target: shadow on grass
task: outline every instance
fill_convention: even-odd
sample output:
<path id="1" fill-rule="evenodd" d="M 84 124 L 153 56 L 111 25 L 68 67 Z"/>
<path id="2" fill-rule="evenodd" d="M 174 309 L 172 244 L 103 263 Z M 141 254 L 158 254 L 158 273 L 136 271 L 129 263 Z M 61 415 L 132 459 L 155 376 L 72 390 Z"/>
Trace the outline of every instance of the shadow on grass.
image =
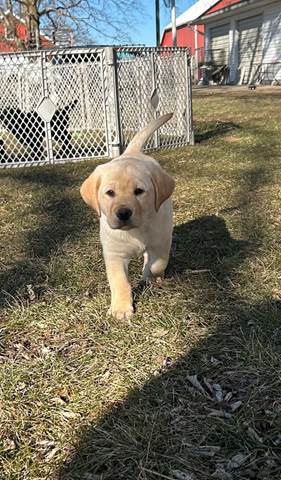
<path id="1" fill-rule="evenodd" d="M 24 245 L 25 258 L 13 264 L 0 274 L 0 282 L 2 293 L 0 297 L 0 307 L 4 307 L 15 300 L 24 301 L 28 296 L 27 285 L 31 285 L 37 298 L 43 294 L 48 280 L 48 266 L 52 256 L 56 254 L 62 254 L 61 250 L 65 241 L 70 239 L 74 241 L 81 237 L 86 229 L 93 228 L 93 217 L 86 212 L 82 201 L 76 196 L 69 194 L 67 189 L 72 188 L 77 178 L 62 171 L 50 171 L 36 168 L 12 173 L 13 177 L 18 183 L 18 189 L 24 184 L 29 184 L 38 188 L 32 207 L 32 213 L 35 219 L 35 223 L 33 228 L 24 233 L 22 241 Z M 79 187 L 77 184 L 77 192 Z"/>
<path id="2" fill-rule="evenodd" d="M 205 122 L 207 123 L 201 122 L 195 124 L 195 143 L 201 143 L 208 140 L 225 134 L 238 129 L 241 128 L 239 125 L 232 122 L 225 122 L 222 121 L 218 122 Z"/>
<path id="3" fill-rule="evenodd" d="M 114 405 L 102 419 L 81 431 L 80 441 L 73 456 L 59 471 L 59 480 L 93 479 L 106 480 L 126 480 L 131 479 L 150 480 L 165 479 L 172 480 L 181 479 L 204 480 L 212 478 L 228 480 L 265 479 L 279 479 L 281 466 L 279 437 L 280 377 L 276 375 L 280 368 L 281 337 L 280 322 L 281 314 L 280 301 L 266 299 L 258 304 L 251 304 L 239 295 L 235 286 L 239 280 L 239 269 L 247 259 L 254 258 L 264 238 L 264 225 L 255 219 L 254 209 L 252 205 L 252 215 L 243 219 L 243 230 L 248 233 L 249 241 L 236 240 L 231 235 L 223 219 L 215 215 L 202 217 L 175 228 L 175 240 L 168 275 L 180 284 L 192 282 L 192 288 L 197 291 L 199 299 L 196 309 L 208 328 L 205 336 L 190 351 L 186 345 L 187 353 L 175 361 L 163 363 L 157 374 L 142 387 L 131 391 L 125 400 Z M 249 186 L 253 190 L 262 185 L 267 172 L 262 168 L 255 168 L 245 174 L 245 184 L 239 195 L 238 203 L 245 203 Z M 187 377 L 196 374 L 202 388 L 194 387 Z M 219 399 L 214 392 L 218 385 L 222 387 L 223 398 Z M 185 327 L 188 331 L 191 316 L 187 308 Z M 233 467 L 233 456 L 238 462 Z M 185 293 L 188 300 L 189 288 Z"/>
<path id="4" fill-rule="evenodd" d="M 280 353 L 280 302 L 270 299 L 251 305 L 236 292 L 233 280 L 239 276 L 239 269 L 247 259 L 255 256 L 258 248 L 263 242 L 264 224 L 257 221 L 254 209 L 243 221 L 243 229 L 249 241 L 235 240 L 227 228 L 224 219 L 215 215 L 202 217 L 175 228 L 174 248 L 168 273 L 179 284 L 191 282 L 200 299 L 196 308 L 208 325 L 207 335 L 190 350 L 186 347 L 186 354 L 168 366 L 162 365 L 158 373 L 141 388 L 133 390 L 124 401 L 117 404 L 97 422 L 81 431 L 81 439 L 71 460 L 61 468 L 59 475 L 60 480 L 113 480 L 177 478 L 173 471 L 191 471 L 195 480 L 209 480 L 219 465 L 227 468 L 227 461 L 234 455 L 241 453 L 247 458 L 241 466 L 229 472 L 227 480 L 257 478 L 280 479 L 279 415 L 280 365 L 277 358 Z M 67 238 L 79 238 L 84 229 L 92 226 L 92 216 L 86 217 L 83 204 L 64 194 L 63 189 L 72 184 L 72 176 L 42 172 L 27 172 L 21 177 L 21 181 L 31 182 L 43 188 L 39 206 L 34 207 L 34 212 L 45 212 L 44 222 L 26 234 L 26 251 L 30 260 L 16 263 L 0 280 L 10 287 L 10 293 L 30 283 L 45 285 L 45 267 L 53 254 L 60 249 Z M 237 205 L 248 205 L 247 193 L 263 185 L 270 175 L 264 168 L 254 168 L 243 174 L 244 183 L 237 199 Z M 212 384 L 221 384 L 225 399 L 219 403 L 205 385 L 203 393 L 192 387 L 186 376 L 196 373 L 203 386 L 203 378 L 209 378 Z M 232 413 L 231 405 L 242 401 L 240 409 Z M 187 307 L 185 327 L 188 331 L 190 315 Z M 220 412 L 221 416 L 213 417 L 212 411 Z M 216 449 L 203 449 L 206 444 Z"/>
<path id="5" fill-rule="evenodd" d="M 264 359 L 259 363 L 258 358 L 277 349 L 279 340 L 276 335 L 276 328 L 280 321 L 280 302 L 266 301 L 259 305 L 249 305 L 234 292 L 231 277 L 244 258 L 254 253 L 248 242 L 238 241 L 232 238 L 223 220 L 215 215 L 198 219 L 176 229 L 177 242 L 182 245 L 181 238 L 189 245 L 189 253 L 176 248 L 177 254 L 173 257 L 170 270 L 181 276 L 181 282 L 190 269 L 206 269 L 196 283 L 201 292 L 201 302 L 215 319 L 209 334 L 184 356 L 168 367 L 160 368 L 157 376 L 148 381 L 142 388 L 133 390 L 123 403 L 117 404 L 96 424 L 81 433 L 81 440 L 73 459 L 61 469 L 60 480 L 85 479 L 169 479 L 190 478 L 171 473 L 175 471 L 192 472 L 194 479 L 209 479 L 220 465 L 226 468 L 229 461 L 236 454 L 241 453 L 248 459 L 234 472 L 228 467 L 229 478 L 261 478 L 253 476 L 267 466 L 267 459 L 271 460 L 274 469 L 270 471 L 274 479 L 274 470 L 278 467 L 275 442 L 278 437 L 278 415 L 268 418 L 264 413 L 265 408 L 271 411 L 278 397 L 278 389 L 274 375 L 268 376 L 268 365 Z M 204 385 L 203 378 L 210 378 L 209 382 L 222 385 L 224 397 L 232 400 L 217 401 Z M 205 393 L 192 387 L 186 376 L 196 373 Z M 236 402 L 241 402 L 241 412 L 231 413 Z M 267 440 L 261 445 L 257 439 L 264 436 L 266 431 Z M 259 331 L 259 338 L 255 348 L 255 337 Z M 268 358 L 272 369 L 275 360 Z M 266 321 L 266 333 L 261 333 Z M 243 333 L 242 339 L 238 333 L 240 328 Z M 214 411 L 219 417 L 212 417 Z M 265 389 L 268 395 L 265 400 Z M 243 337 L 244 345 L 240 345 Z M 268 384 L 264 384 L 266 376 Z M 214 302 L 215 296 L 219 303 Z"/>
<path id="6" fill-rule="evenodd" d="M 280 303 L 266 302 L 260 305 L 254 305 L 240 312 L 238 306 L 229 313 L 234 319 L 219 324 L 211 336 L 197 345 L 191 352 L 177 361 L 167 370 L 163 367 L 157 376 L 145 384 L 143 388 L 132 391 L 123 403 L 116 403 L 100 422 L 81 432 L 81 439 L 74 456 L 60 471 L 59 480 L 97 479 L 101 480 L 154 479 L 186 479 L 206 480 L 211 478 L 240 479 L 279 479 L 280 470 L 279 423 L 276 407 L 278 403 L 280 384 L 270 371 L 269 363 L 275 372 L 281 365 L 268 354 L 267 365 L 263 365 L 264 358 L 258 363 L 257 356 L 266 357 L 267 351 L 277 350 L 276 345 L 269 337 L 274 334 L 280 322 Z M 224 398 L 232 398 L 218 402 L 204 385 L 204 377 L 212 385 L 221 385 Z M 201 384 L 204 394 L 192 387 L 186 376 L 195 375 Z M 271 325 L 268 337 L 260 335 L 255 346 L 257 332 L 261 334 L 265 318 Z M 231 458 L 242 454 L 242 463 L 234 468 L 229 467 Z M 242 347 L 234 329 L 243 329 L 244 343 Z M 213 474 L 220 466 L 224 469 L 226 476 Z M 240 410 L 231 413 L 237 402 L 241 402 Z M 255 329 L 246 326 L 250 321 L 255 321 Z M 263 341 L 262 348 L 257 347 L 261 337 Z M 269 476 L 260 476 L 260 471 Z"/>
<path id="7" fill-rule="evenodd" d="M 219 271 L 224 272 L 225 266 L 219 261 L 224 258 L 236 259 L 236 254 L 240 262 L 248 253 L 249 242 L 241 240 L 236 240 L 232 238 L 226 226 L 224 219 L 215 215 L 210 215 L 201 217 L 181 225 L 175 227 L 173 235 L 172 258 L 167 270 L 167 276 L 172 277 L 176 275 L 183 275 L 188 272 L 209 273 L 218 275 Z"/>

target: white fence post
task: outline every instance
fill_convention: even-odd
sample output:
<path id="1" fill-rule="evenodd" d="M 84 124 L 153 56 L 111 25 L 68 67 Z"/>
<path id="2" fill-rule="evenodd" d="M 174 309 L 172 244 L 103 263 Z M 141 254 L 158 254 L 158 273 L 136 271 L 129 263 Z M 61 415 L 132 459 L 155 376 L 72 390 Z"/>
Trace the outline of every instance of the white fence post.
<path id="1" fill-rule="evenodd" d="M 47 75 L 46 51 L 41 51 L 41 55 L 40 59 L 41 63 L 42 85 L 42 94 L 43 98 L 48 98 L 49 96 L 48 80 Z M 50 121 L 44 121 L 45 125 L 46 141 L 46 151 L 48 160 L 50 164 L 54 164 L 53 147 L 52 142 L 51 125 Z"/>
<path id="2" fill-rule="evenodd" d="M 190 58 L 187 50 L 185 56 L 186 80 L 186 113 L 187 133 L 188 141 L 190 145 L 194 145 L 195 141 L 194 134 L 193 122 L 192 99 L 192 80 L 191 75 Z"/>
<path id="3" fill-rule="evenodd" d="M 109 133 L 109 153 L 112 158 L 118 157 L 121 153 L 121 130 L 120 111 L 120 107 L 118 91 L 118 86 L 117 63 L 116 52 L 113 47 L 106 47 L 106 56 L 108 76 L 108 111 L 109 119 L 108 117 Z"/>
<path id="4" fill-rule="evenodd" d="M 158 54 L 155 52 L 151 52 L 151 62 L 152 82 L 152 92 L 153 96 L 155 93 L 158 97 L 157 89 L 157 85 L 155 71 L 155 56 Z M 155 148 L 158 148 L 159 146 L 159 134 L 157 129 L 154 135 L 154 140 Z M 154 105 L 153 104 L 154 114 L 154 115 L 155 120 L 158 116 L 158 105 L 154 107 Z"/>

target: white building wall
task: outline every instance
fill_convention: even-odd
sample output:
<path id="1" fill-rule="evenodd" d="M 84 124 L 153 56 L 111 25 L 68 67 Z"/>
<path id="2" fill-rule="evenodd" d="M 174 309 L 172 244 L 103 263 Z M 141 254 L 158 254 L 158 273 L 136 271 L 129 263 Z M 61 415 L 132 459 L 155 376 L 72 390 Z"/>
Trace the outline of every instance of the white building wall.
<path id="1" fill-rule="evenodd" d="M 262 23 L 262 56 L 261 60 L 262 64 L 262 81 L 265 83 L 270 83 L 275 79 L 281 82 L 281 1 L 279 0 L 274 3 L 271 1 L 270 5 L 266 5 L 258 8 L 253 8 L 244 13 L 234 14 L 229 18 L 214 20 L 207 23 L 205 33 L 205 50 L 210 49 L 210 29 L 228 21 L 230 22 L 229 37 L 229 56 L 230 78 L 230 83 L 236 83 L 240 79 L 239 62 L 239 41 L 238 22 L 243 19 L 252 17 L 259 14 L 262 15 L 263 20 Z"/>
<path id="2" fill-rule="evenodd" d="M 237 27 L 237 23 L 233 17 L 231 20 L 229 34 L 229 65 L 230 69 L 229 74 L 229 79 L 230 83 L 234 83 L 238 80 L 237 76 L 238 62 L 238 54 L 237 50 L 238 46 L 238 42 L 237 40 L 238 36 Z"/>
<path id="3" fill-rule="evenodd" d="M 281 80 L 281 3 L 279 1 L 279 5 L 272 6 L 266 7 L 264 11 L 263 30 L 263 60 L 264 80 L 271 81 L 275 79 L 277 80 Z M 274 62 L 280 62 L 279 64 L 277 63 L 274 66 Z"/>

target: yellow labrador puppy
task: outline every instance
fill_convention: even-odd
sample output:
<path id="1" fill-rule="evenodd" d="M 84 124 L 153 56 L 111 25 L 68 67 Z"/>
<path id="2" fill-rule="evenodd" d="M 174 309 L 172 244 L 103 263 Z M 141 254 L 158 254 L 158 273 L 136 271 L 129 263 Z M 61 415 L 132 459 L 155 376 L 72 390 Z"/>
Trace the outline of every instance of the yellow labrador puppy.
<path id="1" fill-rule="evenodd" d="M 135 136 L 121 156 L 105 164 L 98 166 L 90 176 L 83 183 L 80 191 L 83 199 L 90 207 L 94 208 L 100 217 L 100 235 L 108 279 L 111 291 L 111 306 L 109 313 L 118 319 L 129 318 L 133 313 L 133 304 L 131 288 L 128 279 L 128 268 L 130 260 L 134 256 L 144 255 L 144 263 L 142 280 L 147 281 L 151 278 L 162 277 L 168 262 L 172 236 L 172 205 L 170 197 L 174 189 L 174 180 L 166 173 L 162 169 L 158 162 L 152 158 L 142 153 L 143 146 L 150 136 L 161 126 L 171 118 L 173 114 L 166 114 L 151 122 Z"/>

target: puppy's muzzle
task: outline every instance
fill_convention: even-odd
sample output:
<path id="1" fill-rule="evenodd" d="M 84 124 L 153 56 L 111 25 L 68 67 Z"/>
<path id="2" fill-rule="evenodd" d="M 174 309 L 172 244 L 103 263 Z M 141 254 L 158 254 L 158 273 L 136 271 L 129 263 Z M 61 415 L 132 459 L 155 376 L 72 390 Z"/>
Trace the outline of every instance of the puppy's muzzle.
<path id="1" fill-rule="evenodd" d="M 131 217 L 133 212 L 132 211 L 132 210 L 128 208 L 122 207 L 117 210 L 116 215 L 119 221 L 120 220 L 122 222 L 128 222 L 128 221 Z"/>

